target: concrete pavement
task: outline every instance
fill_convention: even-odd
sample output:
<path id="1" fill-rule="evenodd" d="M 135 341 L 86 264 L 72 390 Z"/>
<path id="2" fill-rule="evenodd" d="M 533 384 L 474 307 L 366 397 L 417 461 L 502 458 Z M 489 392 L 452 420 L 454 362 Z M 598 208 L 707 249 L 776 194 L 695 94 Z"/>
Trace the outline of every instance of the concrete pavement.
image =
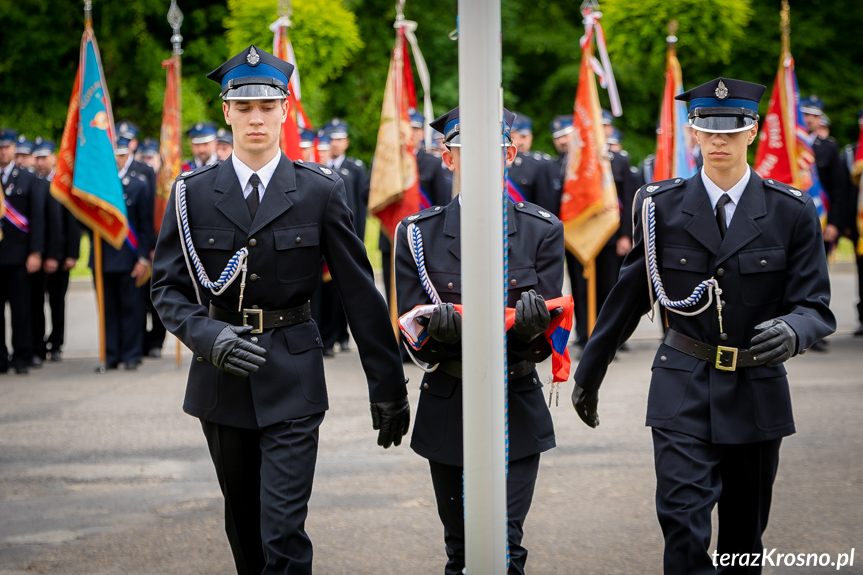
<path id="1" fill-rule="evenodd" d="M 222 525 L 222 500 L 198 421 L 181 412 L 189 351 L 179 371 L 173 363 L 174 342 L 166 342 L 164 359 L 145 361 L 140 371 L 93 374 L 96 352 L 95 304 L 89 282 L 77 283 L 69 296 L 69 338 L 64 361 L 21 376 L 0 375 L 0 575 L 33 573 L 80 574 L 229 574 L 235 572 Z M 601 427 L 593 431 L 579 422 L 569 402 L 571 383 L 562 385 L 559 407 L 553 408 L 558 447 L 543 455 L 534 503 L 525 529 L 529 573 L 641 574 L 661 572 L 662 539 L 653 504 L 654 479 L 650 431 L 643 426 L 650 365 L 659 338 L 657 327 L 644 320 L 630 346 L 612 365 L 600 398 Z M 384 451 L 375 445 L 364 381 L 356 350 L 326 361 L 331 408 L 323 424 L 316 481 L 307 529 L 315 545 L 315 572 L 321 575 L 442 573 L 445 553 L 426 462 L 405 445 Z M 826 354 L 808 353 L 788 363 L 798 432 L 784 441 L 766 547 L 781 553 L 855 553 L 855 565 L 840 572 L 863 575 L 863 338 L 853 338 L 855 276 L 842 266 L 833 269 L 833 305 L 840 323 Z M 779 567 L 767 567 L 765 574 L 834 573 L 837 567 Z M 410 398 L 415 407 L 421 373 L 410 364 Z"/>

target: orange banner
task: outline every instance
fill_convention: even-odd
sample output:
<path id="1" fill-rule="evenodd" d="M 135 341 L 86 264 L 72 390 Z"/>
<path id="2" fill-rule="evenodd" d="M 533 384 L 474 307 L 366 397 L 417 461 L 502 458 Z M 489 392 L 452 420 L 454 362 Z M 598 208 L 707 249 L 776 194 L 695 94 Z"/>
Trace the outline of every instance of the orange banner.
<path id="1" fill-rule="evenodd" d="M 182 159 L 181 136 L 180 128 L 181 124 L 181 60 L 179 55 L 173 55 L 170 59 L 162 62 L 162 66 L 167 69 L 167 77 L 160 137 L 160 154 L 162 162 L 161 169 L 158 175 L 154 211 L 154 230 L 158 235 L 174 181 L 181 172 Z"/>

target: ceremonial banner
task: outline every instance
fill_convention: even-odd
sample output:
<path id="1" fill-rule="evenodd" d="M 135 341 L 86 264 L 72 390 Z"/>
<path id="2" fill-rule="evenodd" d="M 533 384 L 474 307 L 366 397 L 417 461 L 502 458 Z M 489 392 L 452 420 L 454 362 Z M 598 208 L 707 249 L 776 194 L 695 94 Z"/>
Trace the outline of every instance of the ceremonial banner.
<path id="1" fill-rule="evenodd" d="M 653 180 L 658 181 L 677 177 L 686 178 L 692 177 L 696 172 L 696 163 L 685 137 L 684 126 L 688 125 L 688 113 L 686 103 L 673 98 L 683 92 L 682 71 L 676 53 L 676 38 L 671 25 L 668 39 L 667 62 L 665 77 L 665 85 L 661 107 L 659 133 L 657 137 L 657 148 Z"/>
<path id="2" fill-rule="evenodd" d="M 126 205 L 114 155 L 114 128 L 109 98 L 92 27 L 88 21 L 83 35 L 79 63 L 59 152 L 56 173 L 51 185 L 51 193 L 81 221 L 118 250 L 122 247 L 128 232 Z"/>
<path id="3" fill-rule="evenodd" d="M 2 241 L 3 237 L 2 227 L 3 223 L 2 221 L 4 217 L 6 212 L 5 199 L 5 193 L 0 189 L 0 241 Z"/>
<path id="4" fill-rule="evenodd" d="M 294 72 L 289 80 L 288 111 L 287 117 L 282 126 L 280 138 L 280 146 L 285 155 L 292 160 L 303 159 L 302 151 L 300 147 L 300 128 L 306 128 L 311 129 L 312 127 L 302 107 L 301 98 L 299 70 L 291 43 L 288 36 L 288 29 L 291 21 L 286 17 L 281 17 L 269 27 L 274 34 L 273 54 L 277 57 L 294 65 Z"/>
<path id="5" fill-rule="evenodd" d="M 157 235 L 160 230 L 162 221 L 174 181 L 181 172 L 182 160 L 181 127 L 181 60 L 179 54 L 174 54 L 170 59 L 162 62 L 162 67 L 167 69 L 167 78 L 160 137 L 160 153 L 162 164 L 157 181 L 154 215 L 154 228 Z"/>
<path id="6" fill-rule="evenodd" d="M 594 70 L 599 64 L 593 56 L 593 44 L 594 30 L 601 34 L 597 16 L 588 12 L 585 19 L 586 33 L 581 39 L 582 55 L 573 121 L 574 131 L 571 133 L 561 200 L 560 218 L 564 225 L 564 236 L 566 247 L 585 265 L 596 256 L 619 226 L 619 203 L 607 151 Z M 610 65 L 602 71 L 606 82 L 613 86 Z M 615 106 L 612 98 L 612 109 L 619 114 L 619 104 Z M 603 49 L 603 62 L 608 62 Z"/>
<path id="7" fill-rule="evenodd" d="M 800 100 L 793 59 L 789 51 L 783 51 L 764 121 L 756 154 L 755 171 L 764 179 L 770 178 L 790 185 L 810 195 L 817 209 L 823 228 L 826 224 L 829 203 L 818 178 L 817 166 L 812 146 L 813 138 L 808 134 L 799 105 Z"/>
<path id="8" fill-rule="evenodd" d="M 415 93 L 411 94 L 413 82 L 403 28 L 397 28 L 396 42 L 391 57 L 383 101 L 381 117 L 370 179 L 369 212 L 378 217 L 390 238 L 394 236 L 396 226 L 405 217 L 418 211 L 420 199 L 418 171 L 416 157 L 413 152 L 408 110 L 411 101 L 415 102 Z"/>

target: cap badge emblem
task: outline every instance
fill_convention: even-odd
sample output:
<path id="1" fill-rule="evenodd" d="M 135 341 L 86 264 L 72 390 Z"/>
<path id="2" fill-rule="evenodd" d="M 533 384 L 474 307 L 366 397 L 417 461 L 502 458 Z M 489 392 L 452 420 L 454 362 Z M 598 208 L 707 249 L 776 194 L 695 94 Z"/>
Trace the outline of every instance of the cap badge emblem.
<path id="1" fill-rule="evenodd" d="M 722 79 L 720 79 L 718 84 L 714 92 L 717 99 L 721 100 L 725 100 L 728 96 L 728 90 Z"/>
<path id="2" fill-rule="evenodd" d="M 250 49 L 246 59 L 249 65 L 253 67 L 257 65 L 260 61 L 260 57 L 253 45 Z"/>

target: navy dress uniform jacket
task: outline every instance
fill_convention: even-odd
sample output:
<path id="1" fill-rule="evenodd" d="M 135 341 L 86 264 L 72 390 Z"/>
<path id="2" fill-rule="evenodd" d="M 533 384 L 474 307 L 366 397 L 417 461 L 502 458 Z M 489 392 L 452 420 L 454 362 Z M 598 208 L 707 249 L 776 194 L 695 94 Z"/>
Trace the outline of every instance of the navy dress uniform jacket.
<path id="1" fill-rule="evenodd" d="M 728 340 L 721 340 L 715 304 L 692 318 L 667 311 L 669 328 L 709 345 L 749 348 L 757 324 L 775 318 L 783 319 L 797 334 L 798 353 L 835 330 L 835 320 L 829 308 L 830 288 L 818 214 L 809 196 L 774 180 L 763 180 L 753 172 L 722 240 L 711 203 L 700 174 L 688 179 L 667 180 L 640 188 L 636 196 L 634 248 L 624 261 L 620 277 L 601 310 L 598 321 L 578 365 L 574 381 L 588 391 L 599 388 L 618 347 L 632 334 L 641 316 L 650 309 L 640 209 L 646 197 L 652 197 L 656 210 L 656 251 L 658 266 L 668 297 L 673 301 L 687 299 L 699 283 L 715 276 L 723 293 L 723 325 Z M 687 434 L 717 444 L 743 444 L 784 437 L 795 431 L 785 366 L 755 366 L 728 372 L 662 344 L 655 355 L 647 409 L 646 425 Z"/>
<path id="2" fill-rule="evenodd" d="M 45 218 L 48 187 L 34 173 L 15 167 L 11 171 L 7 182 L 2 191 L 5 195 L 5 202 L 29 220 L 29 231 L 25 232 L 19 229 L 8 221 L 4 221 L 2 226 L 3 238 L 0 242 L 0 266 L 24 266 L 30 253 L 43 253 L 45 249 Z"/>
<path id="3" fill-rule="evenodd" d="M 147 181 L 143 176 L 132 177 L 127 175 L 123 178 L 122 183 L 127 209 L 128 223 L 134 231 L 137 238 L 137 249 L 133 250 L 129 243 L 125 242 L 119 250 L 112 247 L 103 238 L 102 260 L 102 269 L 104 273 L 110 273 L 131 272 L 138 260 L 142 258 L 149 261 L 152 244 L 153 228 L 153 214 L 154 208 L 149 193 Z M 91 249 L 89 261 L 90 268 L 94 268 L 93 251 Z M 89 234 L 92 242 L 92 230 Z"/>
<path id="4" fill-rule="evenodd" d="M 364 238 L 367 215 L 367 196 L 364 198 L 364 188 L 366 181 L 366 172 L 364 162 L 351 157 L 345 157 L 342 163 L 336 171 L 345 181 L 345 189 L 348 206 L 353 214 L 354 229 L 361 240 Z"/>
<path id="5" fill-rule="evenodd" d="M 550 156 L 547 161 L 540 152 L 518 152 L 513 164 L 508 168 L 508 176 L 510 180 L 519 190 L 527 202 L 536 204 L 546 210 L 554 212 L 555 204 L 559 204 L 559 199 L 555 202 L 555 194 L 553 181 L 547 163 L 551 161 Z"/>
<path id="6" fill-rule="evenodd" d="M 321 256 L 325 256 L 342 298 L 369 383 L 371 402 L 395 400 L 407 395 L 402 367 L 390 324 L 377 320 L 387 315 L 384 301 L 374 285 L 373 274 L 362 242 L 356 237 L 346 201 L 344 183 L 333 171 L 317 164 L 293 162 L 282 156 L 252 222 L 232 161 L 206 166 L 178 178 L 185 181 L 188 219 L 195 248 L 210 279 L 215 280 L 237 250 L 248 245 L 248 275 L 242 306 L 270 311 L 299 307 L 310 300 L 318 284 Z M 208 318 L 209 304 L 228 310 L 238 309 L 239 279 L 218 297 L 189 277 L 179 236 L 175 200 L 175 184 L 155 249 L 152 298 L 163 324 L 194 352 L 184 403 L 184 411 L 207 421 L 237 427 L 253 429 L 326 411 L 328 404 L 319 331 L 313 320 L 283 328 L 268 329 L 258 336 L 258 344 L 267 349 L 267 363 L 246 379 L 218 369 L 210 361 L 212 344 L 226 323 Z"/>
<path id="7" fill-rule="evenodd" d="M 460 228 L 461 206 L 458 197 L 444 207 L 434 207 L 404 219 L 398 227 L 395 257 L 397 299 L 400 316 L 418 305 L 430 304 L 431 300 L 422 287 L 406 234 L 407 225 L 414 223 L 420 228 L 424 241 L 424 257 L 429 276 L 443 302 L 462 303 Z M 560 297 L 563 278 L 563 226 L 557 218 L 533 204 L 509 202 L 508 223 L 509 265 L 507 306 L 514 307 L 522 292 L 532 289 L 547 299 Z M 424 376 L 415 420 L 411 448 L 426 459 L 449 465 L 462 466 L 463 460 L 462 380 L 438 369 Z M 510 461 L 546 451 L 555 446 L 553 424 L 536 370 L 508 382 L 508 408 Z M 539 362 L 551 355 L 550 346 L 541 335 L 529 344 L 522 344 L 513 336 L 508 336 L 508 366 L 524 360 Z M 429 338 L 421 350 L 412 353 L 419 359 L 433 364 L 445 360 L 461 361 L 461 341 L 450 346 Z"/>

